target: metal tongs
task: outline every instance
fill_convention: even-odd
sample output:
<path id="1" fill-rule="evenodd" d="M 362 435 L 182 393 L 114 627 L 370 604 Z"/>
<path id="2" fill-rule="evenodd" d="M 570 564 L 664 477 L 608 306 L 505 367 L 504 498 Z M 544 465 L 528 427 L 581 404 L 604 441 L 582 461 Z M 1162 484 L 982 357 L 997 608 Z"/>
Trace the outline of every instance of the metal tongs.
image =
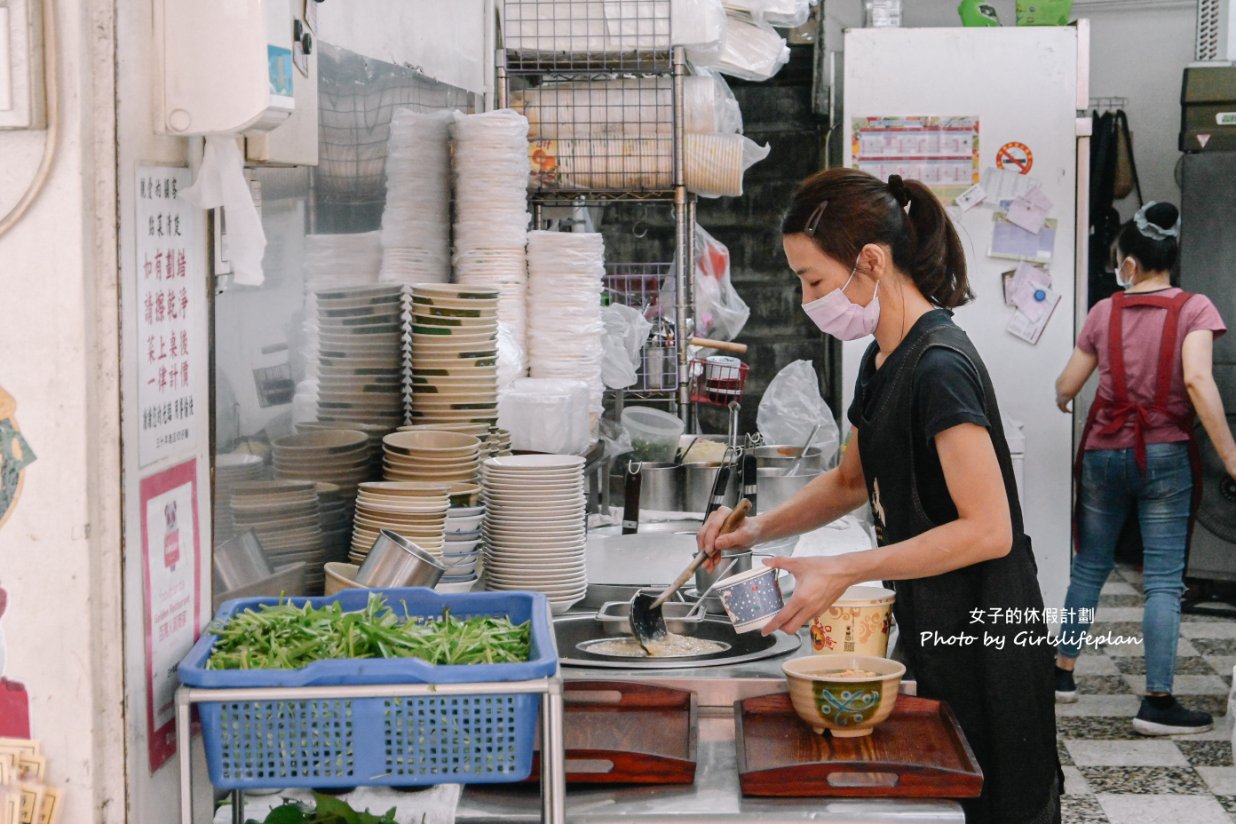
<path id="1" fill-rule="evenodd" d="M 688 565 L 667 588 L 655 597 L 647 592 L 637 592 L 631 604 L 629 619 L 631 632 L 646 653 L 651 653 L 650 644 L 664 639 L 668 633 L 661 607 L 695 572 L 710 556 L 703 550 L 699 550 Z M 751 509 L 751 502 L 744 497 L 729 515 L 722 526 L 719 535 L 723 535 L 735 530 Z M 713 587 L 709 587 L 698 599 L 697 606 L 704 604 L 705 598 Z"/>

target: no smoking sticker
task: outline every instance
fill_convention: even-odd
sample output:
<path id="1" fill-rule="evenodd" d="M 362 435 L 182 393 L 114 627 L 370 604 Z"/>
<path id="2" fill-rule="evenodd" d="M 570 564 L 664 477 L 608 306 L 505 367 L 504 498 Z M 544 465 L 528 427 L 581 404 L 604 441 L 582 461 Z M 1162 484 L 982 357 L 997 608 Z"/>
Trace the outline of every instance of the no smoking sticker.
<path id="1" fill-rule="evenodd" d="M 1033 154 L 1029 147 L 1019 142 L 1009 142 L 1000 147 L 996 154 L 996 164 L 998 168 L 1017 172 L 1024 175 L 1029 173 L 1033 165 Z"/>

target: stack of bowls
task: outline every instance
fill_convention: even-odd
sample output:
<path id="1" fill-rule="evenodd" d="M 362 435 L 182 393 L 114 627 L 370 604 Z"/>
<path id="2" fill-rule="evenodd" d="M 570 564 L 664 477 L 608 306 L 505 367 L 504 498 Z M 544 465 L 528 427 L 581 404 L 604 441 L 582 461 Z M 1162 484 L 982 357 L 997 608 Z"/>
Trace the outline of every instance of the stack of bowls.
<path id="1" fill-rule="evenodd" d="M 481 527 L 486 507 L 480 501 L 480 486 L 473 484 L 456 484 L 447 489 L 451 503 L 445 523 L 445 538 L 442 557 L 446 570 L 441 581 L 447 584 L 462 584 L 475 582 L 478 577 L 478 567 L 481 556 Z"/>
<path id="2" fill-rule="evenodd" d="M 361 565 L 383 528 L 395 532 L 435 556 L 441 556 L 449 500 L 446 485 L 397 482 L 368 482 L 361 485 L 357 498 L 351 549 L 347 559 Z"/>
<path id="3" fill-rule="evenodd" d="M 422 431 L 429 430 L 453 432 L 471 435 L 477 438 L 481 444 L 481 459 L 511 453 L 511 434 L 508 430 L 482 423 L 439 423 L 437 424 L 413 424 L 399 427 L 397 431 Z"/>
<path id="4" fill-rule="evenodd" d="M 307 431 L 277 439 L 272 445 L 275 478 L 290 480 L 313 480 L 337 485 L 339 494 L 348 504 L 355 495 L 357 484 L 371 478 L 373 462 L 370 452 L 369 438 L 364 432 L 347 429 L 324 429 Z"/>
<path id="5" fill-rule="evenodd" d="M 498 295 L 496 291 L 451 285 L 421 284 L 413 288 L 409 316 L 411 327 L 411 361 L 407 376 L 411 395 L 411 418 L 414 423 L 469 423 L 492 424 L 497 419 L 497 349 Z"/>
<path id="6" fill-rule="evenodd" d="M 363 432 L 368 438 L 368 450 L 372 463 L 372 477 L 380 477 L 383 451 L 382 446 L 382 438 L 393 430 L 390 426 L 382 424 L 370 424 L 361 422 L 349 423 L 344 427 L 338 424 L 319 422 L 305 422 L 296 424 L 297 432 L 304 432 L 344 428 L 355 431 Z"/>
<path id="7" fill-rule="evenodd" d="M 380 280 L 406 283 L 447 281 L 449 274 L 450 196 L 449 124 L 452 114 L 444 111 L 423 114 L 408 108 L 398 108 L 391 117 L 386 163 L 386 193 L 381 234 L 383 253 Z"/>
<path id="8" fill-rule="evenodd" d="M 319 482 L 316 486 L 319 504 L 319 512 L 321 524 L 323 552 L 328 561 L 346 558 L 351 537 L 352 523 L 352 500 L 343 496 L 339 484 Z"/>
<path id="9" fill-rule="evenodd" d="M 215 462 L 215 486 L 213 534 L 217 545 L 235 535 L 230 506 L 233 489 L 238 483 L 261 479 L 264 471 L 264 462 L 261 456 L 250 453 L 233 452 L 217 455 Z"/>
<path id="10" fill-rule="evenodd" d="M 480 441 L 475 436 L 445 431 L 422 430 L 391 433 L 384 438 L 384 478 L 390 481 L 415 481 L 446 484 L 457 482 L 473 482 L 477 479 L 480 461 Z"/>
<path id="11" fill-rule="evenodd" d="M 485 586 L 492 590 L 533 590 L 545 593 L 554 612 L 562 612 L 584 597 L 587 587 L 585 563 L 585 507 L 584 458 L 570 455 L 520 455 L 487 459 L 482 466 L 485 509 L 483 521 Z"/>
<path id="12" fill-rule="evenodd" d="M 403 385 L 400 372 L 404 358 L 403 287 L 399 284 L 376 285 L 320 291 L 316 293 L 318 349 L 317 381 L 318 385 L 317 417 L 319 421 L 337 423 L 367 423 L 394 428 L 404 421 Z"/>
<path id="13" fill-rule="evenodd" d="M 531 377 L 580 380 L 588 385 L 592 430 L 596 430 L 602 411 L 604 387 L 601 374 L 602 342 L 604 335 L 601 300 L 605 268 L 602 235 L 594 233 L 534 231 L 529 233 L 528 256 L 529 282 L 528 292 L 529 314 L 527 340 L 528 362 Z"/>
<path id="14" fill-rule="evenodd" d="M 525 345 L 527 312 L 526 301 L 527 275 L 525 253 L 528 226 L 527 191 L 530 164 L 528 154 L 528 120 L 512 110 L 501 109 L 474 115 L 457 115 L 452 127 L 455 215 L 453 269 L 458 283 L 494 289 L 498 294 L 497 315 L 523 352 Z"/>
<path id="15" fill-rule="evenodd" d="M 316 483 L 312 481 L 274 480 L 236 483 L 230 502 L 233 520 L 238 530 L 252 529 L 266 554 L 272 569 L 303 561 L 306 567 L 305 592 L 295 594 L 316 594 L 322 591 L 324 555 L 322 545 L 321 521 Z"/>

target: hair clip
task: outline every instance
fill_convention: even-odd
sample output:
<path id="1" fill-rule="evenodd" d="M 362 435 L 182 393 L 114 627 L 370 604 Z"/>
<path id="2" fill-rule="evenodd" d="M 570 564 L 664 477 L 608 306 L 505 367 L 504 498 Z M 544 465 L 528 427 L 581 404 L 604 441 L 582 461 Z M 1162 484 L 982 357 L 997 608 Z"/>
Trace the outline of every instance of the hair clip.
<path id="1" fill-rule="evenodd" d="M 829 200 L 823 200 L 815 209 L 809 217 L 804 227 L 804 233 L 809 236 L 814 237 L 818 228 L 818 225 L 826 209 L 829 204 Z"/>

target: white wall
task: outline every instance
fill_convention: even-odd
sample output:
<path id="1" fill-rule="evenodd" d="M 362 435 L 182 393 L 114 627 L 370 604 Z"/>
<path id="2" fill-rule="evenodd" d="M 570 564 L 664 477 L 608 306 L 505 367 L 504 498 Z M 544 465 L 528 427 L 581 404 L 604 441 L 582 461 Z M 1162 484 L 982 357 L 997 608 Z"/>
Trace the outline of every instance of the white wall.
<path id="1" fill-rule="evenodd" d="M 492 85 L 485 71 L 485 56 L 481 46 L 484 38 L 484 0 L 335 0 L 321 4 L 319 11 L 322 39 L 335 46 L 386 62 L 415 68 L 433 79 L 474 92 L 482 92 Z"/>
<path id="2" fill-rule="evenodd" d="M 9 521 L 0 530 L 0 584 L 10 593 L 3 624 L 7 645 L 6 678 L 23 682 L 30 695 L 32 734 L 41 740 L 49 766 L 49 782 L 65 790 L 61 822 L 126 822 L 124 798 L 120 591 L 119 405 L 115 261 L 114 120 L 112 1 L 56 2 L 61 51 L 56 72 L 62 99 L 60 144 L 48 187 L 25 218 L 0 239 L 0 384 L 17 400 L 17 420 L 37 460 L 27 468 L 24 490 Z M 6 214 L 29 184 L 41 154 L 45 133 L 0 133 L 0 215 Z"/>

